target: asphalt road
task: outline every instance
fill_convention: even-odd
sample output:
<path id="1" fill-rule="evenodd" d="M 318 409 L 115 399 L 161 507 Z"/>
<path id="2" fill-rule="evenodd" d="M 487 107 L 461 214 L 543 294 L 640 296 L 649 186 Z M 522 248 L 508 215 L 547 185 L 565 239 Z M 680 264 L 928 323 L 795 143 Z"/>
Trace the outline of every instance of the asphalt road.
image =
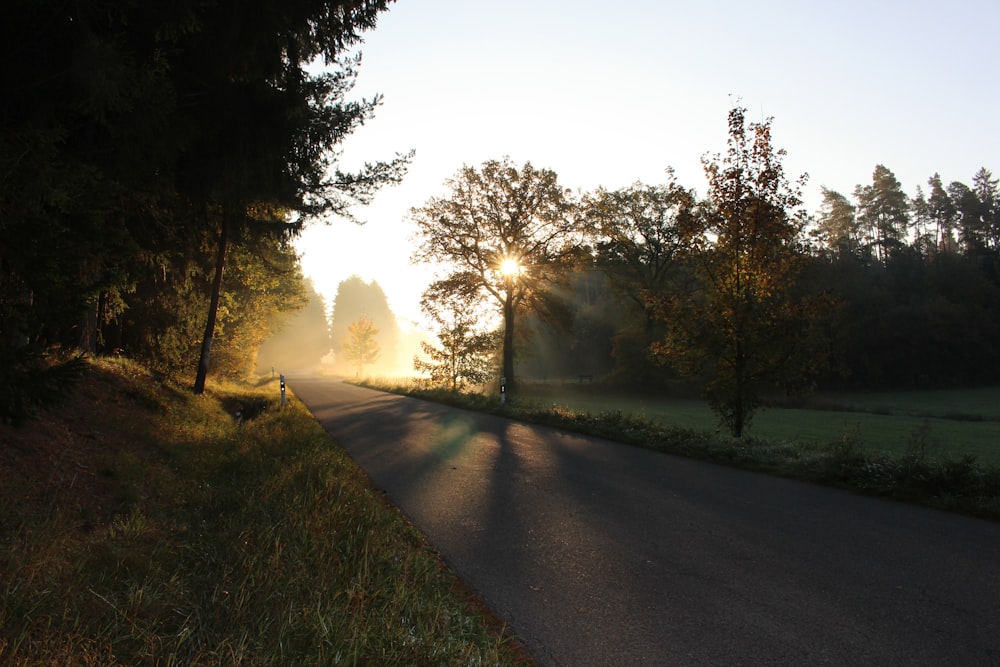
<path id="1" fill-rule="evenodd" d="M 289 386 L 378 486 L 424 533 L 451 566 L 509 626 L 541 664 L 567 666 L 716 665 L 1000 665 L 1000 525 L 702 463 L 361 388 L 329 379 L 290 378 Z"/>

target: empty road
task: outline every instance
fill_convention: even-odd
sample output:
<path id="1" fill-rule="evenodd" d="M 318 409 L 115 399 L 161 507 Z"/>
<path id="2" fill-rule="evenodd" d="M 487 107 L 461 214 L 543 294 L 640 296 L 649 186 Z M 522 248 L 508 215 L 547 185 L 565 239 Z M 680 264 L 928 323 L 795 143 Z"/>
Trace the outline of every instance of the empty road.
<path id="1" fill-rule="evenodd" d="M 454 570 L 503 618 L 542 666 L 729 665 L 1000 665 L 1000 525 L 703 463 L 365 389 L 329 379 L 291 377 L 288 385 L 387 496 L 418 526 Z"/>

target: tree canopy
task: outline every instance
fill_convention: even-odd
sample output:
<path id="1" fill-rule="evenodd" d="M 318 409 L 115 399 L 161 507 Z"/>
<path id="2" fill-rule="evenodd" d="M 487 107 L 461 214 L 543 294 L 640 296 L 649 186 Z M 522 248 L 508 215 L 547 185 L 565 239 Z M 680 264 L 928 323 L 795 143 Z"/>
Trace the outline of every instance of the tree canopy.
<path id="1" fill-rule="evenodd" d="M 695 192 L 677 184 L 672 171 L 668 170 L 669 182 L 663 185 L 648 185 L 639 182 L 614 192 L 601 188 L 585 198 L 586 218 L 594 239 L 598 266 L 609 276 L 615 289 L 645 313 L 647 305 L 645 294 L 664 292 L 676 266 L 675 258 L 685 245 L 680 231 L 690 225 L 690 218 L 697 214 Z"/>
<path id="2" fill-rule="evenodd" d="M 495 375 L 495 358 L 500 342 L 500 330 L 484 327 L 478 313 L 462 300 L 447 292 L 440 294 L 428 289 L 421 302 L 421 309 L 435 324 L 439 347 L 421 341 L 421 349 L 428 359 L 414 358 L 414 370 L 428 374 L 431 386 L 444 387 L 453 391 L 460 390 L 469 385 L 484 385 Z"/>
<path id="3" fill-rule="evenodd" d="M 6 242 L 0 247 L 0 343 L 12 350 L 67 344 L 98 352 L 124 346 L 130 354 L 157 362 L 164 334 L 186 342 L 203 334 L 186 314 L 197 301 L 203 324 L 208 295 L 212 295 L 211 319 L 223 326 L 236 309 L 224 307 L 240 290 L 225 293 L 221 270 L 230 251 L 288 252 L 288 241 L 307 220 L 332 215 L 350 218 L 352 205 L 367 203 L 380 186 L 399 180 L 409 157 L 374 162 L 351 174 L 337 167 L 338 145 L 373 114 L 380 98 L 348 100 L 360 61 L 349 53 L 392 0 L 309 0 L 297 3 L 168 2 L 71 4 L 42 0 L 9 8 L 0 27 L 0 87 L 0 234 Z M 148 306 L 150 298 L 183 306 L 184 322 L 163 307 L 161 320 L 128 319 L 127 311 Z M 199 275 L 217 276 L 205 284 Z"/>
<path id="4" fill-rule="evenodd" d="M 702 158 L 709 186 L 706 211 L 684 220 L 685 252 L 692 263 L 698 283 L 693 291 L 666 299 L 654 298 L 667 319 L 668 334 L 658 349 L 672 365 L 690 376 L 703 376 L 708 400 L 734 436 L 741 437 L 760 402 L 760 392 L 769 384 L 792 387 L 802 382 L 813 360 L 802 340 L 810 328 L 803 304 L 794 298 L 791 291 L 802 265 L 800 240 L 806 221 L 798 186 L 787 182 L 781 163 L 784 152 L 771 147 L 771 121 L 746 124 L 744 108 L 734 108 L 729 114 L 729 137 L 726 155 Z"/>
<path id="5" fill-rule="evenodd" d="M 686 275 L 679 260 L 686 242 L 681 231 L 690 225 L 689 218 L 698 214 L 698 203 L 695 192 L 678 185 L 672 170 L 667 169 L 668 183 L 661 185 L 649 185 L 637 182 L 628 187 L 612 191 L 600 188 L 584 197 L 584 214 L 595 252 L 596 269 L 606 276 L 611 289 L 623 302 L 629 327 L 620 327 L 614 336 L 613 349 L 619 376 L 628 377 L 636 384 L 648 384 L 658 373 L 650 353 L 650 346 L 664 333 L 657 320 L 651 296 L 674 291 L 672 283 L 684 280 Z M 601 327 L 601 318 L 588 307 L 588 317 L 579 324 L 588 328 Z M 592 280 L 587 276 L 585 284 L 589 286 Z M 581 340 L 576 347 L 584 347 Z"/>
<path id="6" fill-rule="evenodd" d="M 379 332 L 375 327 L 372 319 L 366 316 L 362 317 L 348 325 L 347 334 L 341 345 L 343 354 L 350 365 L 354 368 L 356 376 L 361 376 L 364 372 L 365 367 L 370 365 L 378 359 L 380 352 L 380 348 L 376 338 Z"/>
<path id="7" fill-rule="evenodd" d="M 537 169 L 527 162 L 520 169 L 508 159 L 486 161 L 479 169 L 465 165 L 446 185 L 449 195 L 429 199 L 422 207 L 411 209 L 410 216 L 417 228 L 413 261 L 436 264 L 443 273 L 430 289 L 475 304 L 489 299 L 499 308 L 504 324 L 502 372 L 510 386 L 515 384 L 514 339 L 516 313 L 525 307 L 544 308 L 546 288 L 558 280 L 581 254 L 583 237 L 580 219 L 571 193 L 560 185 L 556 173 L 548 169 Z"/>
<path id="8" fill-rule="evenodd" d="M 872 183 L 868 185 L 858 185 L 855 190 L 857 221 L 866 246 L 875 250 L 876 257 L 881 261 L 885 261 L 891 253 L 900 248 L 909 229 L 910 217 L 910 207 L 909 200 L 894 173 L 882 164 L 875 167 L 872 177 Z"/>
<path id="9" fill-rule="evenodd" d="M 332 339 L 334 343 L 335 359 L 334 368 L 337 372 L 346 373 L 356 370 L 344 354 L 343 342 L 349 339 L 348 330 L 351 325 L 362 318 L 370 319 L 377 331 L 375 338 L 380 350 L 379 358 L 370 363 L 373 367 L 373 371 L 385 374 L 394 374 L 400 365 L 397 356 L 399 344 L 400 332 L 396 317 L 390 308 L 385 292 L 376 281 L 367 282 L 359 276 L 354 275 L 340 282 L 334 298 L 330 324 Z"/>

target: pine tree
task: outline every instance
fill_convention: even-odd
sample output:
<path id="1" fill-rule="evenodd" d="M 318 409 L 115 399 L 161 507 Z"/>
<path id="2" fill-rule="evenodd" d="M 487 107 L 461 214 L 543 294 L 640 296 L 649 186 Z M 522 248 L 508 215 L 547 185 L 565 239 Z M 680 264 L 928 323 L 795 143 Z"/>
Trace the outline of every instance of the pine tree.
<path id="1" fill-rule="evenodd" d="M 892 253 L 902 247 L 909 227 L 909 200 L 892 171 L 880 164 L 875 167 L 872 178 L 872 184 L 866 186 L 858 185 L 855 190 L 855 196 L 857 203 L 857 219 L 868 246 L 874 248 L 879 261 L 885 262 Z"/>

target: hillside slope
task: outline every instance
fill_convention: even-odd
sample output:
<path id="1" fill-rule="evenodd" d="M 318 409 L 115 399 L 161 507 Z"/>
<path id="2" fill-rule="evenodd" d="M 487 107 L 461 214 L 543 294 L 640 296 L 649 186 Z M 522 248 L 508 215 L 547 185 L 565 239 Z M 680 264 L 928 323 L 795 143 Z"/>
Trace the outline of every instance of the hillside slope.
<path id="1" fill-rule="evenodd" d="M 281 409 L 276 382 L 257 387 L 215 385 L 199 398 L 124 361 L 94 361 L 66 401 L 20 428 L 0 426 L 0 635 L 0 664 L 134 665 L 455 664 L 531 664 L 531 660 L 442 563 L 424 539 L 383 497 L 294 397 Z"/>
<path id="2" fill-rule="evenodd" d="M 148 458 L 157 454 L 149 445 L 156 420 L 163 417 L 163 407 L 174 392 L 144 371 L 123 363 L 93 363 L 86 376 L 62 403 L 52 407 L 21 427 L 0 425 L 0 475 L 5 481 L 3 493 L 5 507 L 17 507 L 19 511 L 0 514 L 0 534 L 6 535 L 14 523 L 36 514 L 51 520 L 54 512 L 64 527 L 85 532 L 126 509 L 124 491 L 114 478 L 115 461 L 121 456 Z"/>

